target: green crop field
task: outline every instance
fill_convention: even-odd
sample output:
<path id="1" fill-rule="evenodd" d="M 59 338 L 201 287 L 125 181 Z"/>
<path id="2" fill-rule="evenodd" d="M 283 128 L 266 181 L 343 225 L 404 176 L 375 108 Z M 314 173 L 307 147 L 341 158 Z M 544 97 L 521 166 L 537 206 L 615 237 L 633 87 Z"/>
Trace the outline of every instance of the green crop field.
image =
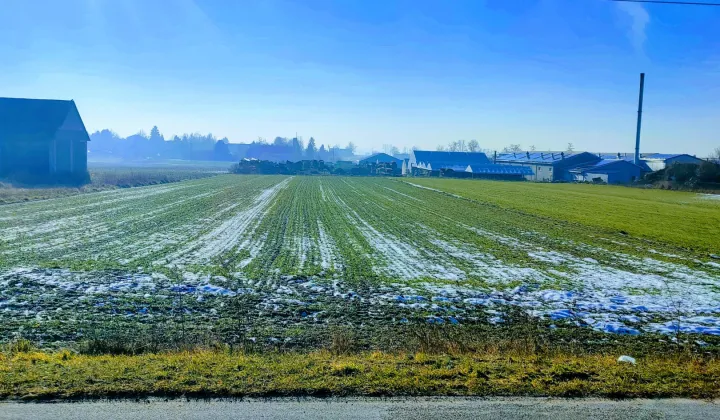
<path id="1" fill-rule="evenodd" d="M 420 322 L 434 324 L 503 323 L 509 308 L 518 309 L 554 328 L 569 325 L 586 327 L 588 331 L 622 335 L 688 333 L 708 338 L 720 334 L 720 261 L 712 256 L 720 251 L 720 200 L 697 194 L 586 185 L 564 185 L 411 178 L 405 179 L 218 175 L 214 177 L 153 186 L 99 192 L 0 207 L 0 337 L 6 341 L 17 334 L 42 343 L 75 343 L 109 324 L 125 330 L 169 329 L 179 327 L 197 332 L 241 331 L 246 339 L 291 343 L 312 326 L 344 325 L 390 327 Z"/>

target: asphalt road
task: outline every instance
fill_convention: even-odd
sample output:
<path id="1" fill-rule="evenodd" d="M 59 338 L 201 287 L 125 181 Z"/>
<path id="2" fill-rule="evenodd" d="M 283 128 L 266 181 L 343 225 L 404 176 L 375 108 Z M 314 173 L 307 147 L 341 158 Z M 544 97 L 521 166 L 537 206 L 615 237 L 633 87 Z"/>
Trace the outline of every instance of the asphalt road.
<path id="1" fill-rule="evenodd" d="M 132 420 L 181 419 L 378 419 L 404 420 L 409 419 L 533 419 L 591 419 L 595 420 L 614 419 L 720 419 L 720 401 L 715 402 L 679 399 L 661 400 L 634 400 L 616 401 L 597 399 L 498 398 L 485 399 L 467 398 L 431 398 L 373 399 L 340 398 L 336 399 L 281 399 L 233 401 L 229 400 L 149 400 L 145 402 L 116 401 L 37 403 L 0 402 L 0 420 L 13 419 L 95 419 L 99 420 L 112 419 Z"/>

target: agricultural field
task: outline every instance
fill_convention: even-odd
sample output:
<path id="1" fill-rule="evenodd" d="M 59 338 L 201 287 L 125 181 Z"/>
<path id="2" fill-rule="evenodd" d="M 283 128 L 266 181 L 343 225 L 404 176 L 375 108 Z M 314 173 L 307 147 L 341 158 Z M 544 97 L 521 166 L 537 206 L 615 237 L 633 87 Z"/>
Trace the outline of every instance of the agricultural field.
<path id="1" fill-rule="evenodd" d="M 213 176 L 219 173 L 228 173 L 229 162 L 177 164 L 165 162 L 158 162 L 153 165 L 134 163 L 136 164 L 115 165 L 95 163 L 90 163 L 89 172 L 89 183 L 76 186 L 39 186 L 35 184 L 31 185 L 15 180 L 0 180 L 0 205 L 14 203 L 51 199 L 106 190 L 170 183 Z"/>
<path id="2" fill-rule="evenodd" d="M 553 185 L 437 179 L 405 179 L 222 175 L 168 184 L 100 192 L 0 207 L 0 337 L 5 340 L 18 335 L 50 345 L 77 342 L 110 325 L 123 330 L 155 330 L 157 338 L 170 329 L 293 344 L 305 330 L 330 325 L 388 328 L 414 323 L 452 325 L 479 321 L 502 325 L 509 310 L 520 310 L 556 329 L 568 324 L 600 333 L 628 335 L 657 334 L 662 335 L 693 334 L 698 342 L 720 335 L 720 262 L 714 253 L 720 251 L 720 200 L 696 194 L 583 185 Z"/>

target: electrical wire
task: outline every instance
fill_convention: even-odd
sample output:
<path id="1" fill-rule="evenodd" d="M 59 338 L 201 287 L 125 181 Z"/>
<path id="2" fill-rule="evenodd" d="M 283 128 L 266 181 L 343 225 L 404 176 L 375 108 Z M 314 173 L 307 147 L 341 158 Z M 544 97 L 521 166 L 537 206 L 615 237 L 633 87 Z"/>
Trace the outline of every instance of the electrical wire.
<path id="1" fill-rule="evenodd" d="M 608 0 L 614 2 L 622 2 L 645 3 L 665 4 L 680 5 L 684 5 L 705 6 L 720 6 L 720 3 L 695 2 L 674 1 L 652 0 Z"/>

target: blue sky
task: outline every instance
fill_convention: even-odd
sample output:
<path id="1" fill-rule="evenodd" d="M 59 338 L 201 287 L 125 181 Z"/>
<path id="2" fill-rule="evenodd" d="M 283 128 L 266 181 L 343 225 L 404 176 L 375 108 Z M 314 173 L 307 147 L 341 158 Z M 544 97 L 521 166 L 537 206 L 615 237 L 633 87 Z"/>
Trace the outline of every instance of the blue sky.
<path id="1" fill-rule="evenodd" d="M 618 3 L 601 0 L 306 1 L 196 0 L 1 0 L 0 21 L 0 96 L 75 99 L 89 131 L 110 127 L 124 136 L 158 125 L 163 133 L 208 132 L 238 142 L 298 134 L 329 144 L 345 144 L 351 140 L 366 150 L 382 148 L 383 143 L 429 148 L 458 139 L 477 139 L 483 148 L 494 149 L 513 143 L 544 149 L 564 149 L 569 141 L 580 151 L 633 151 L 639 71 L 647 73 L 642 151 L 685 152 L 704 156 L 720 145 L 720 8 Z"/>

